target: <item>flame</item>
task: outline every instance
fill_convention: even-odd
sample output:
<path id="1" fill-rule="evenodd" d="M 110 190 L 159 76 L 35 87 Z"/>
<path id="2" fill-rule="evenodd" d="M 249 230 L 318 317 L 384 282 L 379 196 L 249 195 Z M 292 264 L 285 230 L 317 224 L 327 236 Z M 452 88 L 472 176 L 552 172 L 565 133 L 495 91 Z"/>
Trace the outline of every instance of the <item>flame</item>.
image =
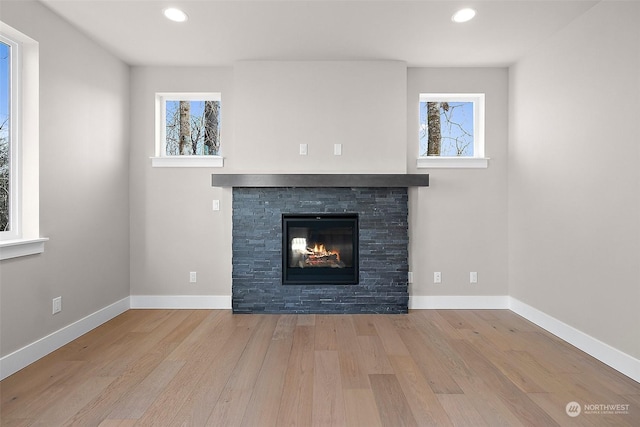
<path id="1" fill-rule="evenodd" d="M 325 248 L 324 244 L 319 244 L 315 243 L 313 248 L 309 248 L 310 252 L 311 252 L 315 255 L 321 256 L 336 255 L 338 261 L 340 261 L 340 255 L 338 251 L 334 251 L 332 250 L 330 251 Z"/>
<path id="2" fill-rule="evenodd" d="M 339 252 L 335 250 L 328 250 L 323 243 L 314 243 L 314 247 L 308 247 L 306 238 L 293 238 L 291 244 L 291 250 L 298 253 L 303 254 L 307 254 L 311 259 L 316 260 L 320 259 L 324 257 L 335 256 L 334 260 L 339 262 L 341 261 Z"/>

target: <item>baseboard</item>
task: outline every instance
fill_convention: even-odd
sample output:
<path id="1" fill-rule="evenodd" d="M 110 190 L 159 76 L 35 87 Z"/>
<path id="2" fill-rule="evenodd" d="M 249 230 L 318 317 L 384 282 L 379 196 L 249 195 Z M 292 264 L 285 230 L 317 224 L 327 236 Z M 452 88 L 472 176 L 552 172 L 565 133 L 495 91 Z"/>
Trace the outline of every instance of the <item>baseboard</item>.
<path id="1" fill-rule="evenodd" d="M 131 302 L 130 307 L 133 309 L 232 309 L 231 296 L 201 295 L 133 295 L 129 298 Z"/>
<path id="2" fill-rule="evenodd" d="M 506 296 L 409 296 L 409 309 L 508 309 L 583 351 L 634 380 L 640 382 L 640 360 L 612 347 L 557 319 L 512 297 Z M 158 296 L 138 295 L 128 297 L 118 301 L 16 351 L 0 358 L 0 381 L 131 308 L 132 309 L 231 309 L 231 296 L 190 295 Z"/>
<path id="3" fill-rule="evenodd" d="M 126 311 L 130 308 L 129 296 L 83 318 L 48 335 L 26 346 L 0 358 L 0 380 L 4 379 L 27 366 L 106 322 Z"/>
<path id="4" fill-rule="evenodd" d="M 632 379 L 640 383 L 640 360 L 612 347 L 605 343 L 561 321 L 510 296 L 409 296 L 409 309 L 508 309 L 530 321 L 545 330 L 553 334 Z"/>
<path id="5" fill-rule="evenodd" d="M 609 366 L 636 381 L 640 382 L 640 360 L 637 359 L 597 339 L 592 337 L 581 331 L 545 313 L 522 302 L 512 297 L 509 297 L 509 309 L 540 327 L 562 339 Z"/>
<path id="6" fill-rule="evenodd" d="M 509 309 L 509 296 L 409 296 L 409 309 Z"/>

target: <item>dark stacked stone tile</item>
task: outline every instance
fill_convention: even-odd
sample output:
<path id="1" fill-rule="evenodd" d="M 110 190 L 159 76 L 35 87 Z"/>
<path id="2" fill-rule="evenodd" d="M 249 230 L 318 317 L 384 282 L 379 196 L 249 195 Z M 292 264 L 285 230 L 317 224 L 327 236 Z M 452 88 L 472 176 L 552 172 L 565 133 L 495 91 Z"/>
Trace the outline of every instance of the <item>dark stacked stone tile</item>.
<path id="1" fill-rule="evenodd" d="M 234 313 L 408 313 L 408 196 L 405 188 L 233 188 L 233 240 L 232 305 Z M 282 216 L 286 214 L 359 213 L 359 256 L 360 260 L 359 285 L 282 285 Z"/>

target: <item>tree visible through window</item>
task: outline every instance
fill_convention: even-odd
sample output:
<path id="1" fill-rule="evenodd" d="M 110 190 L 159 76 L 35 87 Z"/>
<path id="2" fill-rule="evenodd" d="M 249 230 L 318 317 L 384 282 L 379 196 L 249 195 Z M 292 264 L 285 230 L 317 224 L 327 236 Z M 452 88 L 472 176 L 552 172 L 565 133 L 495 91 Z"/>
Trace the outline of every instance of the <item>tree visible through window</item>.
<path id="1" fill-rule="evenodd" d="M 0 232 L 11 231 L 11 161 L 10 120 L 11 84 L 10 80 L 11 72 L 11 50 L 10 46 L 0 41 Z"/>
<path id="2" fill-rule="evenodd" d="M 473 102 L 463 102 L 434 101 L 420 103 L 420 156 L 456 156 L 473 157 Z"/>
<path id="3" fill-rule="evenodd" d="M 165 155 L 169 156 L 192 155 L 200 156 L 219 155 L 220 147 L 220 100 L 165 100 L 165 120 L 166 150 Z"/>
<path id="4" fill-rule="evenodd" d="M 423 118 L 421 122 L 421 155 L 432 156 L 473 156 L 473 102 L 448 102 L 421 102 L 421 114 Z"/>
<path id="5" fill-rule="evenodd" d="M 461 94 L 420 94 L 419 115 L 420 124 L 419 137 L 419 157 L 484 157 L 483 137 L 481 128 L 484 104 L 484 94 L 471 94 L 467 95 Z"/>

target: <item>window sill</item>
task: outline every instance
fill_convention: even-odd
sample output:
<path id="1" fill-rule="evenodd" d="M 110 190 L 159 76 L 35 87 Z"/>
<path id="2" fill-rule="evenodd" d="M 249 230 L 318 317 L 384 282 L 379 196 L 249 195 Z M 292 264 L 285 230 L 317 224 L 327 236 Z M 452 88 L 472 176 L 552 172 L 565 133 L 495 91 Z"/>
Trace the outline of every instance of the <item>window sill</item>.
<path id="1" fill-rule="evenodd" d="M 173 156 L 169 157 L 151 157 L 152 167 L 185 167 L 189 168 L 198 167 L 223 167 L 224 163 L 224 158 L 220 156 Z"/>
<path id="2" fill-rule="evenodd" d="M 489 158 L 463 157 L 419 157 L 417 160 L 417 167 L 420 168 L 488 168 L 488 162 Z"/>
<path id="3" fill-rule="evenodd" d="M 44 243 L 50 239 L 46 238 L 35 238 L 33 239 L 18 239 L 14 240 L 0 241 L 0 260 L 2 260 L 43 253 L 44 251 Z"/>

